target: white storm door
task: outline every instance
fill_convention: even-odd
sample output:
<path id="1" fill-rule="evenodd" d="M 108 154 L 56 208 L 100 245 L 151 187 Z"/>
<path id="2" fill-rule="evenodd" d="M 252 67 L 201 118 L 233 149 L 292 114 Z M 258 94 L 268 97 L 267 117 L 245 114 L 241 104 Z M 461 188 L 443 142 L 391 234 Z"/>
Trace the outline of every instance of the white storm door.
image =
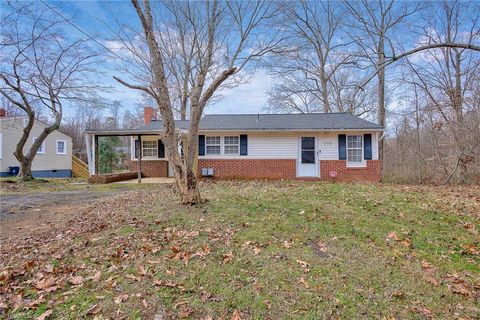
<path id="1" fill-rule="evenodd" d="M 316 137 L 312 136 L 303 136 L 299 138 L 299 153 L 297 159 L 297 177 L 318 177 L 318 165 L 317 156 Z"/>

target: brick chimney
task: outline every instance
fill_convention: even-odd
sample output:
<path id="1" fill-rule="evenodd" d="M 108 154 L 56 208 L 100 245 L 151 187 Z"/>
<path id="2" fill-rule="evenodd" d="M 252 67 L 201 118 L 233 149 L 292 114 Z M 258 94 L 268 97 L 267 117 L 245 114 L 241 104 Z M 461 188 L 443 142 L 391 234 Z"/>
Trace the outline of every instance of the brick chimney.
<path id="1" fill-rule="evenodd" d="M 144 123 L 148 125 L 149 124 L 150 124 L 152 120 L 156 120 L 156 114 L 155 109 L 149 106 L 145 106 L 147 107 L 144 107 Z"/>
<path id="2" fill-rule="evenodd" d="M 2 108 L 0 108 L 0 118 L 2 118 L 6 117 L 6 110 Z"/>

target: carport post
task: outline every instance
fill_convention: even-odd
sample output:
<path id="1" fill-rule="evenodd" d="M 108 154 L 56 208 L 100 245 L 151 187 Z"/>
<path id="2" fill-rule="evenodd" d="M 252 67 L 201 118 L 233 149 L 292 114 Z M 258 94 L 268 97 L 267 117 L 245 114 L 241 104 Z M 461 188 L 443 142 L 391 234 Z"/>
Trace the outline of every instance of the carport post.
<path id="1" fill-rule="evenodd" d="M 98 147 L 99 141 L 99 139 L 97 135 L 94 135 L 94 174 L 99 174 L 98 157 L 99 157 L 98 153 L 99 145 Z"/>
<path id="2" fill-rule="evenodd" d="M 138 179 L 138 183 L 141 183 L 141 168 L 142 150 L 142 146 L 141 135 L 138 135 L 137 138 L 139 142 L 138 144 L 137 151 L 137 156 L 138 154 L 137 161 L 138 161 L 137 165 Z"/>

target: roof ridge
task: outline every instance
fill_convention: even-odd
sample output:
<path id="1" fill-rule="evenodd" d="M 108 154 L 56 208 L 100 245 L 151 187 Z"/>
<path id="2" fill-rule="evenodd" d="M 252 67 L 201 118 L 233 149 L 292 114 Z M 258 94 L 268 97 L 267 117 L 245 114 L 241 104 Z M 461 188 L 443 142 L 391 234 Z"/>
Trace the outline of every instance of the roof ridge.
<path id="1" fill-rule="evenodd" d="M 354 115 L 348 112 L 327 112 L 329 113 L 321 112 L 313 112 L 309 113 L 232 113 L 212 114 L 206 114 L 203 116 L 223 116 L 244 115 L 249 115 L 253 116 L 262 115 L 320 115 L 318 114 L 324 115 L 341 114 L 345 114 Z"/>

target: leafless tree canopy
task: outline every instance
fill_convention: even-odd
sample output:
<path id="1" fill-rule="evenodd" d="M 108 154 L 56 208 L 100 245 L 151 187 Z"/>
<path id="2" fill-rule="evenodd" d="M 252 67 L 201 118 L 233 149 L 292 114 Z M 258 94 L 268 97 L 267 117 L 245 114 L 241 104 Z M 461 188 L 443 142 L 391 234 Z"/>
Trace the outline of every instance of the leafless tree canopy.
<path id="1" fill-rule="evenodd" d="M 28 180 L 32 178 L 31 163 L 44 139 L 52 132 L 59 128 L 64 110 L 64 103 L 73 103 L 86 100 L 95 89 L 94 84 L 88 81 L 85 75 L 91 71 L 92 64 L 95 63 L 97 55 L 90 50 L 86 41 L 80 38 L 73 39 L 64 31 L 65 23 L 48 8 L 38 5 L 24 4 L 20 3 L 4 7 L 9 11 L 3 17 L 1 23 L 2 42 L 0 46 L 1 55 L 0 92 L 5 102 L 27 115 L 29 120 L 14 153 L 21 165 L 21 179 Z M 51 124 L 38 136 L 29 150 L 24 150 L 25 143 L 29 139 L 34 120 L 40 114 L 51 120 Z"/>
<path id="2" fill-rule="evenodd" d="M 443 183 L 454 181 L 471 182 L 478 178 L 478 103 L 475 98 L 478 93 L 480 47 L 479 42 L 479 20 L 480 8 L 478 2 L 445 1 L 428 3 L 377 0 L 333 2 L 286 1 L 278 3 L 280 15 L 276 23 L 285 33 L 279 49 L 274 51 L 265 63 L 274 79 L 273 89 L 269 94 L 269 111 L 274 112 L 347 112 L 368 117 L 386 128 L 386 139 L 380 139 L 379 153 L 381 160 L 385 154 L 385 174 L 388 179 L 407 178 L 412 181 Z M 384 140 L 388 142 L 388 155 L 383 151 Z"/>
<path id="3" fill-rule="evenodd" d="M 124 71 L 123 75 L 114 77 L 117 81 L 129 88 L 145 92 L 155 100 L 164 124 L 164 140 L 167 153 L 172 163 L 178 189 L 184 203 L 194 203 L 202 201 L 197 187 L 195 167 L 197 158 L 199 122 L 205 108 L 221 87 L 233 86 L 242 81 L 242 72 L 253 66 L 263 56 L 271 51 L 276 44 L 275 32 L 271 32 L 267 38 L 262 31 L 266 23 L 275 13 L 272 3 L 267 1 L 248 2 L 244 1 L 176 2 L 156 2 L 131 0 L 141 24 L 141 30 L 122 29 L 114 40 L 123 56 L 116 60 L 120 70 Z M 177 137 L 174 118 L 177 113 L 181 119 L 189 118 L 190 122 L 189 134 L 185 137 Z M 178 148 L 181 139 L 184 150 L 184 157 L 179 153 Z"/>

